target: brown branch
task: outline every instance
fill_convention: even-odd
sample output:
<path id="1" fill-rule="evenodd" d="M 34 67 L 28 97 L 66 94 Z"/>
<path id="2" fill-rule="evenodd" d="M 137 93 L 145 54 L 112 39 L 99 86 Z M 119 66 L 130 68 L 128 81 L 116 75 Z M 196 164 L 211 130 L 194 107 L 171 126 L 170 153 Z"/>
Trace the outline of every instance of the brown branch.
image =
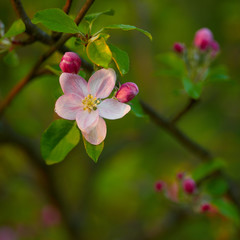
<path id="1" fill-rule="evenodd" d="M 47 59 L 56 51 L 63 48 L 64 43 L 70 38 L 72 37 L 72 34 L 64 34 L 47 52 L 43 54 L 35 64 L 30 72 L 16 85 L 13 88 L 0 105 L 0 116 L 2 115 L 7 107 L 12 101 L 15 97 L 36 75 L 38 70 L 45 61 Z M 79 12 L 75 20 L 76 23 L 79 24 L 91 6 L 93 4 L 94 0 L 86 0 L 85 4 L 83 6 Z M 16 3 L 18 3 L 18 8 L 16 9 L 21 9 L 20 13 L 24 15 L 25 12 L 19 0 L 12 0 Z M 91 69 L 93 68 L 85 61 L 82 61 L 82 66 Z"/>
<path id="2" fill-rule="evenodd" d="M 73 0 L 66 0 L 65 7 L 64 5 L 63 10 L 67 15 L 69 13 Z"/>
<path id="3" fill-rule="evenodd" d="M 39 28 L 34 24 L 33 24 L 28 16 L 25 11 L 22 5 L 21 0 L 11 0 L 13 6 L 17 14 L 22 20 L 24 23 L 26 27 L 26 33 L 27 33 L 39 41 L 45 44 L 53 44 L 53 39 L 46 33 Z"/>
<path id="4" fill-rule="evenodd" d="M 198 100 L 196 100 L 191 98 L 186 106 L 178 113 L 176 115 L 172 120 L 171 122 L 173 123 L 171 124 L 175 123 L 180 120 L 183 116 L 184 115 L 191 109 L 200 101 Z"/>

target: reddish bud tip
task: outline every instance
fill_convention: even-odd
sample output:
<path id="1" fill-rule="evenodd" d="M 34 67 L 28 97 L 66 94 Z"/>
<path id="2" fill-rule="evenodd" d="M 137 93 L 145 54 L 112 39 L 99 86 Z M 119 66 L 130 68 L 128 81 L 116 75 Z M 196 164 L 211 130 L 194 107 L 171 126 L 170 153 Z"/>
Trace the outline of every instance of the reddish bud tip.
<path id="1" fill-rule="evenodd" d="M 213 57 L 215 57 L 219 51 L 220 49 L 218 42 L 214 40 L 214 41 L 211 42 L 210 46 L 212 50 L 211 55 Z"/>
<path id="2" fill-rule="evenodd" d="M 69 73 L 73 73 L 77 74 L 79 72 L 81 64 L 81 60 L 77 53 L 71 52 L 66 52 L 62 58 L 59 66 L 63 72 Z"/>
<path id="3" fill-rule="evenodd" d="M 206 212 L 210 211 L 211 207 L 212 206 L 208 203 L 205 203 L 201 205 L 201 212 Z"/>
<path id="4" fill-rule="evenodd" d="M 118 91 L 115 96 L 118 100 L 119 101 L 123 103 L 129 102 L 131 100 L 137 95 L 139 91 L 138 87 L 135 83 L 129 82 L 122 84 L 119 90 Z"/>
<path id="5" fill-rule="evenodd" d="M 199 49 L 205 51 L 203 50 L 207 50 L 210 46 L 213 40 L 213 35 L 211 31 L 207 28 L 203 28 L 199 30 L 198 30 L 195 35 L 194 41 L 194 45 L 199 48 Z"/>
<path id="6" fill-rule="evenodd" d="M 173 49 L 174 51 L 181 54 L 182 53 L 184 52 L 185 48 L 184 44 L 178 43 L 179 42 L 175 43 L 174 42 Z"/>
<path id="7" fill-rule="evenodd" d="M 196 185 L 194 180 L 189 178 L 184 180 L 182 185 L 185 192 L 185 193 L 189 194 L 193 194 L 196 188 Z"/>
<path id="8" fill-rule="evenodd" d="M 162 191 L 165 185 L 165 183 L 164 182 L 160 180 L 161 181 L 157 181 L 155 184 L 155 190 L 158 192 Z"/>
<path id="9" fill-rule="evenodd" d="M 185 175 L 185 173 L 181 172 L 177 174 L 177 179 L 182 180 L 183 180 L 183 179 Z"/>

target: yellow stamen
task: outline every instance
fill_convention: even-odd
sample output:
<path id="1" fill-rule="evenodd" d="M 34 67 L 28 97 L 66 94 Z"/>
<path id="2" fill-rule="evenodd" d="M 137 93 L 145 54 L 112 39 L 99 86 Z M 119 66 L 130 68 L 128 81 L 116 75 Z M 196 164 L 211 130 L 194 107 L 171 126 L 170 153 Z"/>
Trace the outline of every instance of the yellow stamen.
<path id="1" fill-rule="evenodd" d="M 96 97 L 92 98 L 94 97 L 90 94 L 88 94 L 87 97 L 86 97 L 82 100 L 83 106 L 84 104 L 83 110 L 85 111 L 86 109 L 89 113 L 93 110 L 96 110 L 97 109 L 97 105 L 101 102 L 100 101 L 99 99 L 98 101 Z"/>

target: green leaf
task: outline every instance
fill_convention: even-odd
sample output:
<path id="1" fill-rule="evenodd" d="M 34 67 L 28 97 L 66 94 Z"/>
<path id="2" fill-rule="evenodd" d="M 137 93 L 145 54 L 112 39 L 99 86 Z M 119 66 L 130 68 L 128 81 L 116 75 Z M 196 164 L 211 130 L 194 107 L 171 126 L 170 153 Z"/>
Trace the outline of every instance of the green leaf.
<path id="1" fill-rule="evenodd" d="M 114 11 L 113 9 L 109 9 L 111 10 L 107 10 L 102 12 L 89 14 L 84 17 L 84 21 L 85 20 L 89 22 L 92 22 L 96 20 L 99 16 L 104 15 L 106 15 L 113 16 L 115 12 Z"/>
<path id="2" fill-rule="evenodd" d="M 14 67 L 18 66 L 19 62 L 19 58 L 16 52 L 14 51 L 16 50 L 11 50 L 13 51 L 8 52 L 8 54 L 4 56 L 4 58 L 3 59 L 6 64 L 10 66 Z"/>
<path id="3" fill-rule="evenodd" d="M 227 73 L 227 70 L 225 66 L 217 66 L 217 67 L 210 69 L 207 75 L 206 83 L 207 82 L 224 82 L 229 81 L 229 77 Z"/>
<path id="4" fill-rule="evenodd" d="M 140 117 L 138 118 L 143 118 L 147 117 L 147 116 L 144 111 L 139 101 L 138 97 L 136 97 L 132 99 L 129 103 L 129 104 L 131 107 L 132 112 L 136 115 L 134 116 Z"/>
<path id="5" fill-rule="evenodd" d="M 5 33 L 4 38 L 7 38 L 12 37 L 24 32 L 25 30 L 25 25 L 21 19 L 19 19 L 15 21 L 11 26 L 7 32 Z"/>
<path id="6" fill-rule="evenodd" d="M 122 75 L 126 74 L 129 70 L 129 58 L 128 54 L 124 51 L 111 44 L 109 44 L 109 47 L 112 53 L 112 57 L 118 69 L 121 74 Z"/>
<path id="7" fill-rule="evenodd" d="M 76 24 L 65 12 L 60 9 L 56 8 L 51 8 L 53 9 L 40 10 L 42 11 L 37 12 L 32 20 L 32 21 L 34 24 L 41 23 L 46 27 L 53 31 L 68 33 L 79 33 L 79 30 Z"/>
<path id="8" fill-rule="evenodd" d="M 238 211 L 238 210 L 234 204 L 224 199 L 214 199 L 213 201 L 212 199 L 212 204 L 213 204 L 217 207 L 221 214 L 230 219 L 238 225 L 239 225 L 240 221 L 240 217 Z"/>
<path id="9" fill-rule="evenodd" d="M 80 139 L 80 133 L 77 127 L 75 122 L 67 120 L 61 119 L 54 121 L 44 133 L 43 133 L 41 141 L 41 153 L 47 164 L 52 164 L 60 162 L 64 159 L 67 155 L 78 143 Z"/>
<path id="10" fill-rule="evenodd" d="M 101 66 L 105 68 L 108 68 L 108 66 L 111 61 L 112 57 L 112 53 L 109 48 L 104 39 L 105 38 L 100 38 L 95 41 L 91 42 L 87 45 L 86 51 L 89 58 L 93 63 L 99 66 Z"/>
<path id="11" fill-rule="evenodd" d="M 208 180 L 204 185 L 204 186 L 207 192 L 211 194 L 211 195 L 215 197 L 219 197 L 226 193 L 228 189 L 228 184 L 226 180 L 220 177 L 219 177 Z"/>
<path id="12" fill-rule="evenodd" d="M 158 74 L 163 75 L 165 75 L 177 77 L 183 77 L 185 73 L 185 65 L 182 59 L 174 53 L 170 52 L 171 53 L 166 53 L 158 55 L 157 58 L 161 63 L 167 67 L 167 69 L 160 69 L 158 72 Z"/>
<path id="13" fill-rule="evenodd" d="M 99 157 L 104 147 L 104 142 L 103 142 L 98 145 L 94 145 L 90 143 L 84 138 L 83 139 L 85 148 L 88 155 L 96 164 L 97 162 Z"/>
<path id="14" fill-rule="evenodd" d="M 225 163 L 222 159 L 218 158 L 215 159 L 211 161 L 206 162 L 202 164 L 194 170 L 193 175 L 193 179 L 194 177 L 195 181 L 198 181 L 206 177 L 212 173 L 225 167 Z"/>
<path id="15" fill-rule="evenodd" d="M 147 31 L 136 27 L 131 25 L 119 24 L 112 24 L 114 25 L 110 25 L 103 28 L 106 29 L 118 29 L 126 31 L 132 30 L 136 30 L 144 34 L 151 40 L 152 40 L 152 35 Z"/>
<path id="16" fill-rule="evenodd" d="M 182 80 L 184 87 L 185 90 L 190 97 L 194 99 L 199 99 L 200 95 L 201 97 L 202 89 L 202 82 L 193 83 L 189 78 L 185 77 L 183 77 Z"/>

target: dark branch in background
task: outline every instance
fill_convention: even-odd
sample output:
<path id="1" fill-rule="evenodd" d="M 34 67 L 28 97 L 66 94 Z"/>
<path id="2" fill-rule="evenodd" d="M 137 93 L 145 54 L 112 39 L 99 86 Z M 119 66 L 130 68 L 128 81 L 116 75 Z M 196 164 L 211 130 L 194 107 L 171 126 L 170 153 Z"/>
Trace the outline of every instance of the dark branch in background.
<path id="1" fill-rule="evenodd" d="M 177 127 L 154 110 L 153 108 L 143 101 L 140 101 L 141 105 L 143 109 L 157 125 L 164 129 L 175 138 L 178 140 L 181 145 L 182 145 L 195 155 L 199 157 L 200 159 L 205 160 L 209 160 L 213 157 L 211 153 L 193 141 L 177 128 Z"/>
<path id="2" fill-rule="evenodd" d="M 185 107 L 186 108 L 184 108 L 177 114 L 176 115 L 172 120 L 172 121 L 170 122 L 175 123 L 181 119 L 181 117 L 185 115 L 189 110 L 193 108 L 196 104 L 197 102 L 198 104 L 199 100 L 196 100 L 191 98 L 188 103 Z"/>
<path id="3" fill-rule="evenodd" d="M 65 206 L 66 206 L 62 197 L 60 193 L 54 183 L 54 178 L 52 172 L 53 171 L 52 167 L 47 166 L 43 161 L 39 150 L 38 143 L 28 138 L 22 136 L 18 134 L 8 125 L 2 120 L 0 123 L 0 143 L 9 143 L 17 145 L 22 148 L 29 158 L 31 162 L 31 164 L 35 169 L 37 173 L 40 177 L 38 183 L 43 190 L 49 198 L 49 201 L 57 207 L 62 216 L 62 220 L 72 240 L 78 239 L 78 232 L 74 225 L 70 215 Z"/>

